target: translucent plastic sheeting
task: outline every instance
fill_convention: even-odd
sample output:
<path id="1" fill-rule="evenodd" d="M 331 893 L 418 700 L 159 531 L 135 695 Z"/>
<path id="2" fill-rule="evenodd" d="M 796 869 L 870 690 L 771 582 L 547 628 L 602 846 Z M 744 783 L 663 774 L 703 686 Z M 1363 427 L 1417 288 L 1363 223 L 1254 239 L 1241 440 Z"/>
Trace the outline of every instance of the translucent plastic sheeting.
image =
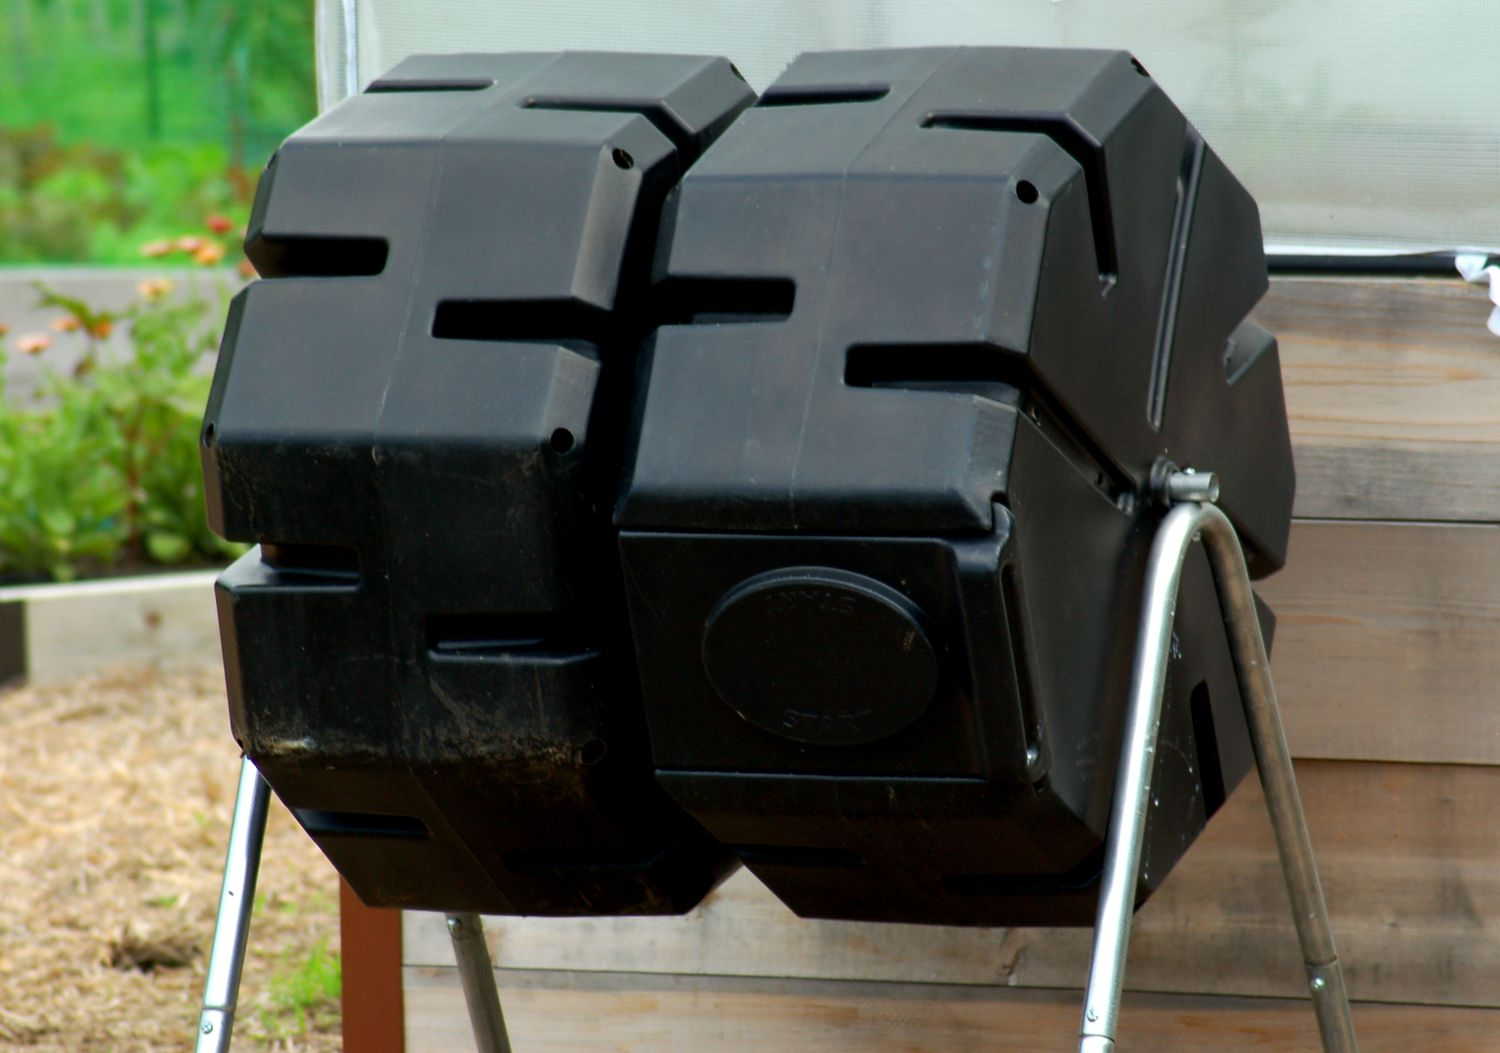
<path id="1" fill-rule="evenodd" d="M 758 0 L 528 0 L 319 0 L 320 88 L 325 104 L 342 97 L 349 82 L 363 85 L 407 55 L 425 52 L 528 50 L 635 50 L 728 55 L 756 88 L 764 88 L 801 51 L 927 45 L 1057 45 L 1129 49 L 1141 60 L 1259 199 L 1267 242 L 1281 250 L 1408 251 L 1500 247 L 1500 3 L 1495 0 L 1197 0 Z M 355 22 L 354 49 L 345 49 L 348 22 Z M 351 53 L 358 78 L 347 76 Z"/>

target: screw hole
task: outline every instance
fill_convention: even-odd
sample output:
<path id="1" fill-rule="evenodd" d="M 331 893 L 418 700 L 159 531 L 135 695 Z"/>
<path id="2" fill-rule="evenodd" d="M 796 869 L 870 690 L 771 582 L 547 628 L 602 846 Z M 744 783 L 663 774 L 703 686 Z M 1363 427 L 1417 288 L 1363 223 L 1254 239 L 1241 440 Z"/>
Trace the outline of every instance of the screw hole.
<path id="1" fill-rule="evenodd" d="M 575 443 L 575 438 L 572 432 L 566 428 L 556 428 L 550 436 L 550 448 L 558 454 L 564 454 L 570 451 Z"/>
<path id="2" fill-rule="evenodd" d="M 1132 57 L 1130 60 L 1132 66 L 1138 74 L 1144 77 L 1150 77 L 1149 73 L 1137 58 Z"/>
<path id="3" fill-rule="evenodd" d="M 612 158 L 617 167 L 623 170 L 628 170 L 634 167 L 634 161 L 632 156 L 626 151 L 616 147 L 612 152 Z"/>
<path id="4" fill-rule="evenodd" d="M 579 754 L 579 762 L 585 766 L 594 766 L 604 759 L 608 751 L 607 744 L 601 740 L 596 739 L 587 741 L 581 748 Z"/>
<path id="5" fill-rule="evenodd" d="M 1039 193 L 1036 187 L 1030 181 L 1022 180 L 1015 185 L 1015 194 L 1020 201 L 1025 204 L 1034 204 L 1039 198 Z"/>
<path id="6" fill-rule="evenodd" d="M 216 431 L 214 423 L 210 422 L 205 427 L 203 435 L 203 441 L 205 446 L 211 448 L 214 446 L 216 439 Z"/>

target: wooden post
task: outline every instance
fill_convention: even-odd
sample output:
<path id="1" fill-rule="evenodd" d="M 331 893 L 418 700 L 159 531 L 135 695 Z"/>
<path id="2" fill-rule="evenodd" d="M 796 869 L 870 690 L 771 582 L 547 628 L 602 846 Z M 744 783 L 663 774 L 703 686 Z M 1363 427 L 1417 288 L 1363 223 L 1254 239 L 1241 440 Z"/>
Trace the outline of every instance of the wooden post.
<path id="1" fill-rule="evenodd" d="M 405 1053 L 405 1029 L 403 995 L 401 912 L 393 909 L 377 909 L 364 906 L 347 883 L 340 878 L 340 915 L 342 974 L 342 1031 L 344 1053 Z"/>

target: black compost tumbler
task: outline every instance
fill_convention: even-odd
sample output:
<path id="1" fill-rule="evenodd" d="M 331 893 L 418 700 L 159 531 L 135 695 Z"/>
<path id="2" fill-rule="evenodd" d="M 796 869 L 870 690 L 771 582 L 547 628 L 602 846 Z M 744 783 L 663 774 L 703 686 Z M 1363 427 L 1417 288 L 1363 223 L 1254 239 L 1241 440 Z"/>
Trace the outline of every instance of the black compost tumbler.
<path id="1" fill-rule="evenodd" d="M 555 916 L 685 912 L 741 861 L 798 915 L 981 926 L 1093 924 L 1146 564 L 1167 471 L 1213 470 L 1255 577 L 1283 564 L 1294 484 L 1276 341 L 1245 319 L 1268 286 L 1256 204 L 1138 63 L 1124 52 L 950 48 L 804 54 L 758 98 L 724 59 L 594 53 L 413 57 L 288 140 L 262 177 L 246 249 L 261 275 L 233 304 L 202 437 L 211 519 L 219 533 L 258 545 L 220 578 L 218 595 L 234 736 L 362 899 L 374 905 Z M 1196 551 L 1184 567 L 1137 898 L 1149 897 L 1253 762 L 1209 561 Z"/>

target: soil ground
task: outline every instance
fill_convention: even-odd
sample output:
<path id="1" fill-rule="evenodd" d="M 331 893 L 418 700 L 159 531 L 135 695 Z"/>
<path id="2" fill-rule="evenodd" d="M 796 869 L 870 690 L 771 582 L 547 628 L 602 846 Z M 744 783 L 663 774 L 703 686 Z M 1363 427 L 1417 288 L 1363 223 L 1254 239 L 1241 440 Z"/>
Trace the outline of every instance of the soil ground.
<path id="1" fill-rule="evenodd" d="M 156 671 L 123 669 L 69 684 L 0 691 L 0 1050 L 136 1053 L 192 1049 L 239 762 L 229 731 L 221 672 L 211 669 Z M 234 1038 L 235 1050 L 328 1051 L 339 1049 L 338 956 L 338 887 L 336 874 L 278 801 L 273 800 Z"/>

